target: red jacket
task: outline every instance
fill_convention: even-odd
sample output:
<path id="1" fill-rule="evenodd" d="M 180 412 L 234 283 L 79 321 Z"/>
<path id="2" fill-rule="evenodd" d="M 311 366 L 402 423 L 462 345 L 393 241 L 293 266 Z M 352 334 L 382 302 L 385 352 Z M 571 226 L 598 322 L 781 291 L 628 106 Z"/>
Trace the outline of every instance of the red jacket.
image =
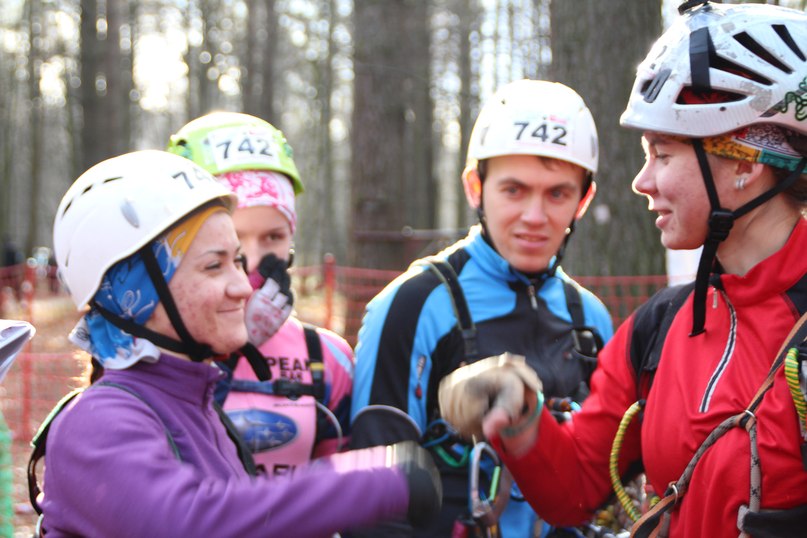
<path id="1" fill-rule="evenodd" d="M 687 298 L 671 325 L 647 402 L 641 429 L 636 419 L 624 438 L 619 471 L 624 472 L 630 463 L 642 460 L 649 483 L 660 493 L 679 478 L 696 450 L 715 427 L 725 419 L 744 410 L 762 384 L 777 353 L 791 329 L 807 307 L 807 221 L 801 220 L 783 248 L 751 269 L 745 276 L 723 275 L 721 279 L 722 292 L 711 286 L 707 297 L 706 332 L 692 338 L 692 297 Z M 539 514 L 556 525 L 574 525 L 590 518 L 593 510 L 611 494 L 608 466 L 609 452 L 621 417 L 637 397 L 637 379 L 629 357 L 635 316 L 625 322 L 599 356 L 600 366 L 592 378 L 592 393 L 572 421 L 559 426 L 544 409 L 537 443 L 521 459 L 502 454 L 524 494 Z M 748 432 L 734 427 L 703 455 L 695 470 L 687 493 L 672 512 L 671 536 L 736 537 L 738 509 L 749 502 L 750 446 Z M 781 367 L 757 411 L 758 441 L 762 474 L 761 509 L 783 509 L 807 504 L 807 472 L 803 467 L 800 449 L 801 440 L 796 411 Z"/>

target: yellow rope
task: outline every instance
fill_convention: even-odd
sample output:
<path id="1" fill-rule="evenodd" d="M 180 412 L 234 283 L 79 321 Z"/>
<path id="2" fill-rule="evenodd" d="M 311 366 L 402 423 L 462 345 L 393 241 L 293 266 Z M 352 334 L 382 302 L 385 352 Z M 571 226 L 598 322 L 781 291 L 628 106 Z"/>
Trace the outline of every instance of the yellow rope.
<path id="1" fill-rule="evenodd" d="M 624 436 L 627 429 L 633 419 L 643 408 L 643 404 L 638 401 L 629 407 L 621 420 L 611 449 L 609 463 L 609 469 L 612 486 L 619 501 L 629 517 L 635 522 L 642 516 L 634 506 L 632 501 L 622 484 L 618 469 L 619 454 L 624 440 Z"/>
<path id="2" fill-rule="evenodd" d="M 803 438 L 807 438 L 805 435 L 807 426 L 805 419 L 807 416 L 807 403 L 801 390 L 799 377 L 798 348 L 790 348 L 788 351 L 784 361 L 784 370 L 785 376 L 799 419 L 800 430 Z"/>

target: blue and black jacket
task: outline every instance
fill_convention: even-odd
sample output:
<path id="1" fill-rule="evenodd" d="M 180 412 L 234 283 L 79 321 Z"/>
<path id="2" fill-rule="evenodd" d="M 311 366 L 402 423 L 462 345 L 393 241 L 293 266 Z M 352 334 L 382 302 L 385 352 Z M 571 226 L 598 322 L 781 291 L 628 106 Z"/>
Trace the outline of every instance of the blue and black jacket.
<path id="1" fill-rule="evenodd" d="M 356 365 L 351 416 L 352 422 L 351 447 L 358 448 L 408 439 L 423 441 L 429 427 L 438 416 L 437 391 L 440 380 L 467 360 L 463 335 L 457 323 L 457 311 L 448 288 L 434 272 L 416 261 L 406 272 L 391 283 L 368 304 L 356 349 Z M 605 343 L 614 331 L 607 309 L 593 294 L 577 285 L 559 268 L 551 275 L 528 276 L 514 270 L 486 241 L 478 225 L 465 238 L 435 257 L 447 260 L 455 271 L 476 331 L 476 353 L 472 360 L 508 352 L 525 356 L 542 380 L 546 398 L 569 397 L 579 401 L 587 395 L 587 381 L 593 365 L 574 350 L 573 325 L 567 293 L 571 289 L 582 307 L 585 323 Z M 440 526 L 424 536 L 449 536 L 452 523 L 467 507 L 467 479 L 462 469 L 443 466 L 444 506 Z"/>

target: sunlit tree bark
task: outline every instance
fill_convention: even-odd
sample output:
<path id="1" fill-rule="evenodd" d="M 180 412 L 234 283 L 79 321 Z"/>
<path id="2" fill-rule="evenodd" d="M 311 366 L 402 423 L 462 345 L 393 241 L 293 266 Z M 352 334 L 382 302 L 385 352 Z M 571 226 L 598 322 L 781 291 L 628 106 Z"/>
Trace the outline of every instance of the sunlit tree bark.
<path id="1" fill-rule="evenodd" d="M 599 133 L 600 149 L 599 173 L 596 178 L 599 187 L 597 197 L 584 218 L 578 225 L 564 261 L 564 267 L 577 274 L 596 275 L 662 274 L 664 258 L 652 217 L 646 210 L 647 202 L 631 192 L 630 182 L 642 165 L 643 159 L 638 133 L 619 127 L 618 120 L 626 105 L 638 63 L 661 32 L 661 2 L 655 1 L 612 0 L 608 2 L 551 2 L 552 54 L 552 78 L 571 86 L 581 94 L 593 113 Z"/>

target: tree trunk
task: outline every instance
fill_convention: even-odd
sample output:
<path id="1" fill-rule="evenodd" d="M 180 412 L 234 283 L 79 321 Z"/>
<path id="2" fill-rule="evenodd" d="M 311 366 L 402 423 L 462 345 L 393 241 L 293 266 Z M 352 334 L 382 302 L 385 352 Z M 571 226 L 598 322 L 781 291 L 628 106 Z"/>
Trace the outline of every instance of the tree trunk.
<path id="1" fill-rule="evenodd" d="M 260 74 L 261 80 L 261 90 L 259 102 L 259 116 L 269 121 L 274 125 L 279 126 L 280 122 L 275 109 L 275 87 L 274 83 L 277 72 L 276 67 L 277 63 L 276 59 L 278 51 L 278 39 L 279 29 L 277 20 L 279 16 L 275 7 L 275 0 L 264 0 L 266 40 L 263 42 Z"/>
<path id="2" fill-rule="evenodd" d="M 188 42 L 187 49 L 184 56 L 184 60 L 188 70 L 187 79 L 188 88 L 186 98 L 186 107 L 185 114 L 188 121 L 199 116 L 201 112 L 199 104 L 199 79 L 198 72 L 201 68 L 199 58 L 201 51 L 201 46 L 197 46 Z M 190 34 L 193 28 L 194 7 L 195 3 L 194 0 L 188 0 L 184 15 L 184 24 L 186 28 L 186 32 Z"/>
<path id="3" fill-rule="evenodd" d="M 336 45 L 334 41 L 334 32 L 337 21 L 337 8 L 335 0 L 327 0 L 328 19 L 327 42 L 327 55 L 318 65 L 321 80 L 317 94 L 321 104 L 321 122 L 319 132 L 320 145 L 317 166 L 322 183 L 321 194 L 321 200 L 327 209 L 319 213 L 321 218 L 320 227 L 321 233 L 316 234 L 322 242 L 316 250 L 319 261 L 325 253 L 336 254 L 335 249 L 337 242 L 337 226 L 338 200 L 335 194 L 335 165 L 333 157 L 333 145 L 331 140 L 330 125 L 333 117 L 331 103 L 333 91 L 333 59 L 336 52 Z"/>
<path id="4" fill-rule="evenodd" d="M 433 205 L 436 195 L 432 170 L 431 101 L 429 94 L 429 31 L 427 6 L 419 0 L 368 0 L 354 4 L 354 101 L 351 138 L 352 164 L 353 249 L 351 260 L 354 265 L 378 268 L 403 269 L 416 253 L 405 251 L 401 232 L 404 226 L 430 226 L 434 221 Z"/>
<path id="5" fill-rule="evenodd" d="M 39 229 L 38 225 L 40 214 L 38 210 L 41 187 L 40 163 L 42 158 L 43 106 L 39 83 L 40 70 L 39 65 L 41 58 L 38 44 L 41 38 L 40 32 L 42 27 L 42 3 L 35 0 L 29 0 L 28 5 L 29 25 L 28 29 L 29 45 L 28 68 L 28 96 L 31 109 L 29 126 L 30 154 L 30 170 L 28 180 L 29 197 L 28 214 L 28 231 L 25 246 L 25 253 L 31 253 L 37 241 Z"/>
<path id="6" fill-rule="evenodd" d="M 598 130 L 600 147 L 599 172 L 596 177 L 598 193 L 587 214 L 578 225 L 562 265 L 574 274 L 597 275 L 659 274 L 664 272 L 664 256 L 652 218 L 646 209 L 646 201 L 631 192 L 630 182 L 643 164 L 643 154 L 639 143 L 640 133 L 619 127 L 619 116 L 626 106 L 637 66 L 661 31 L 661 3 L 657 1 L 612 0 L 608 2 L 551 2 L 552 78 L 572 87 L 580 93 L 593 113 Z"/>
<path id="7" fill-rule="evenodd" d="M 126 0 L 106 0 L 106 9 L 105 14 L 107 25 L 106 37 L 103 44 L 103 72 L 106 83 L 106 89 L 98 97 L 102 103 L 103 113 L 103 118 L 99 123 L 102 139 L 98 142 L 103 142 L 103 153 L 101 157 L 105 159 L 125 152 L 128 148 L 128 133 L 125 129 L 125 112 L 128 107 L 128 88 L 125 82 L 125 67 L 120 49 L 121 5 Z"/>
<path id="8" fill-rule="evenodd" d="M 102 123 L 101 116 L 101 104 L 96 92 L 96 78 L 99 71 L 102 47 L 98 40 L 96 23 L 98 12 L 96 0 L 81 0 L 80 31 L 81 48 L 80 52 L 81 72 L 81 85 L 80 90 L 82 114 L 81 137 L 81 148 L 82 152 L 81 167 L 82 172 L 103 159 L 103 142 L 100 127 Z"/>
<path id="9" fill-rule="evenodd" d="M 2 158 L 2 164 L 0 168 L 0 190 L 3 194 L 0 198 L 0 241 L 11 240 L 12 202 L 16 194 L 15 183 L 13 179 L 15 146 L 13 137 L 10 128 L 0 130 L 0 154 Z M 11 55 L 0 55 L 0 124 L 8 126 L 16 125 L 17 107 L 17 87 L 13 77 L 15 65 Z"/>
<path id="10" fill-rule="evenodd" d="M 478 81 L 478 64 L 472 60 L 472 36 L 476 33 L 476 46 L 479 47 L 479 8 L 477 0 L 458 0 L 455 5 L 458 18 L 459 53 L 458 62 L 460 83 L 459 100 L 459 115 L 458 119 L 460 136 L 460 144 L 458 152 L 457 172 L 452 179 L 455 183 L 457 192 L 456 197 L 456 228 L 463 228 L 473 222 L 474 217 L 468 206 L 461 180 L 461 176 L 466 164 L 467 149 L 476 114 L 479 108 Z"/>
<path id="11" fill-rule="evenodd" d="M 258 99 L 261 89 L 257 84 L 261 70 L 260 60 L 262 56 L 259 52 L 260 30 L 263 24 L 264 11 L 260 9 L 262 3 L 255 0 L 249 0 L 245 2 L 247 13 L 247 27 L 245 39 L 245 48 L 243 56 L 244 67 L 241 71 L 241 84 L 244 112 L 259 117 L 259 110 Z"/>
<path id="12" fill-rule="evenodd" d="M 277 15 L 274 0 L 248 0 L 247 5 L 248 14 L 245 57 L 245 67 L 242 84 L 244 111 L 249 114 L 259 117 L 277 125 L 274 110 L 274 82 L 278 35 Z"/>

